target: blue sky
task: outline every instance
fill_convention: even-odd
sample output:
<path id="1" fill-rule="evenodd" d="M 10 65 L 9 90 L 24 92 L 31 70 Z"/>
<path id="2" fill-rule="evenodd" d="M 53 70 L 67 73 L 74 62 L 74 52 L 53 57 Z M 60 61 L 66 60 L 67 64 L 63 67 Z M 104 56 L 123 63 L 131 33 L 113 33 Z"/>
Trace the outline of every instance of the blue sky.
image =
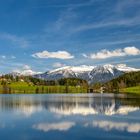
<path id="1" fill-rule="evenodd" d="M 0 4 L 0 67 L 1 65 L 0 73 L 6 73 L 18 69 L 31 68 L 35 71 L 46 71 L 50 69 L 67 65 L 100 65 L 109 63 L 114 64 L 124 63 L 133 67 L 140 68 L 140 0 L 1 0 Z"/>

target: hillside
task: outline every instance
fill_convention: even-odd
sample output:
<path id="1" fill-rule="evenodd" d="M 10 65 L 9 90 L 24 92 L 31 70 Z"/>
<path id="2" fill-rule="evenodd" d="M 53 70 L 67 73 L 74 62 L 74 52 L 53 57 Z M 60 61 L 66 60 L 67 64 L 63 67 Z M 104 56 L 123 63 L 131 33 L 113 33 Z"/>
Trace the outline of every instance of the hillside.
<path id="1" fill-rule="evenodd" d="M 134 92 L 140 93 L 139 88 L 138 88 L 140 85 L 140 71 L 138 72 L 133 72 L 127 73 L 123 75 L 108 82 L 104 84 L 106 90 L 111 92 L 115 91 L 118 92 L 116 91 L 125 92 L 131 92 L 129 91 Z M 137 88 L 134 88 L 135 87 Z"/>
<path id="2" fill-rule="evenodd" d="M 140 94 L 140 86 L 134 86 L 136 87 L 131 87 L 120 89 L 120 92 L 123 93 L 128 93 L 132 94 L 130 93 Z"/>

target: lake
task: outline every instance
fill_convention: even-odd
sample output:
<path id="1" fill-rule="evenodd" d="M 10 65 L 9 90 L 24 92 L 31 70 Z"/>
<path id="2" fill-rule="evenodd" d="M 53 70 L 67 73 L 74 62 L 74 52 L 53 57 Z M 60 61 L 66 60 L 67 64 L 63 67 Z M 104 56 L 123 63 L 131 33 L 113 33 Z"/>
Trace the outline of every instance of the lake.
<path id="1" fill-rule="evenodd" d="M 51 94 L 47 95 L 43 94 L 33 95 L 20 95 L 0 95 L 0 139 L 5 140 L 94 140 L 119 140 L 123 139 L 136 140 L 140 140 L 140 97 L 124 95 L 104 94 L 56 94 Z"/>

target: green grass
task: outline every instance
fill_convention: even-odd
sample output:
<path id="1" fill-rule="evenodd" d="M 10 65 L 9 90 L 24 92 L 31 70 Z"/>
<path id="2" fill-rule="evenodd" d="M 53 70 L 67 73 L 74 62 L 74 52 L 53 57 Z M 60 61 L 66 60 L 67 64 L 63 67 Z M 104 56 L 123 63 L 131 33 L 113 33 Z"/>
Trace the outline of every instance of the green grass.
<path id="1" fill-rule="evenodd" d="M 6 86 L 6 91 L 4 91 L 4 88 L 1 84 L 0 87 L 0 93 L 9 93 L 9 89 L 10 89 L 10 93 L 15 93 L 17 94 L 20 93 L 18 94 L 23 93 L 86 93 L 87 91 L 88 90 L 84 87 L 79 87 L 71 86 L 65 87 L 67 86 L 39 86 L 31 84 L 29 84 L 25 82 L 12 82 L 12 83 Z"/>
<path id="2" fill-rule="evenodd" d="M 140 96 L 140 86 L 134 86 L 136 87 L 131 87 L 125 88 L 120 90 L 120 92 L 130 93 L 139 94 Z"/>

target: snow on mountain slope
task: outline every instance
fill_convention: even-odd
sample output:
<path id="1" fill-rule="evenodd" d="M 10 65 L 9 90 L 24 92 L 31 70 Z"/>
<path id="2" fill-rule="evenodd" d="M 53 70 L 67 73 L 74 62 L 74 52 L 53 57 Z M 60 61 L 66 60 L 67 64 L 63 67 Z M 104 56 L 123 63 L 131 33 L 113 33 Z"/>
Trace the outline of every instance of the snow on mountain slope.
<path id="1" fill-rule="evenodd" d="M 63 78 L 80 78 L 88 80 L 89 75 L 88 77 L 88 75 L 90 72 L 94 67 L 92 66 L 87 66 L 84 65 L 76 67 L 68 66 L 67 66 L 53 70 L 47 72 L 43 74 L 35 75 L 36 78 L 38 78 L 50 80 L 55 80 Z"/>
<path id="2" fill-rule="evenodd" d="M 123 74 L 124 74 L 124 72 L 117 69 L 115 66 L 111 65 L 106 65 L 102 66 L 98 66 L 93 69 L 90 73 L 90 83 L 105 82 L 106 82 L 113 79 L 114 78 L 115 78 Z"/>
<path id="3" fill-rule="evenodd" d="M 67 66 L 53 70 L 49 71 L 49 73 L 52 73 L 65 70 L 70 70 L 76 73 L 80 73 L 87 72 L 91 71 L 94 67 L 95 66 L 89 66 L 84 65 L 80 66 L 74 66 L 76 67 L 72 66 Z"/>
<path id="4" fill-rule="evenodd" d="M 140 69 L 130 68 L 132 67 L 127 67 L 126 65 L 122 64 L 117 65 L 105 64 L 107 65 L 99 66 L 88 66 L 84 65 L 80 66 L 67 66 L 53 70 L 46 72 L 46 73 L 34 75 L 34 77 L 39 78 L 46 80 L 55 80 L 63 78 L 78 78 L 86 80 L 90 83 L 102 82 L 106 82 L 113 79 L 118 77 L 123 74 L 127 72 L 138 71 L 140 70 Z"/>

